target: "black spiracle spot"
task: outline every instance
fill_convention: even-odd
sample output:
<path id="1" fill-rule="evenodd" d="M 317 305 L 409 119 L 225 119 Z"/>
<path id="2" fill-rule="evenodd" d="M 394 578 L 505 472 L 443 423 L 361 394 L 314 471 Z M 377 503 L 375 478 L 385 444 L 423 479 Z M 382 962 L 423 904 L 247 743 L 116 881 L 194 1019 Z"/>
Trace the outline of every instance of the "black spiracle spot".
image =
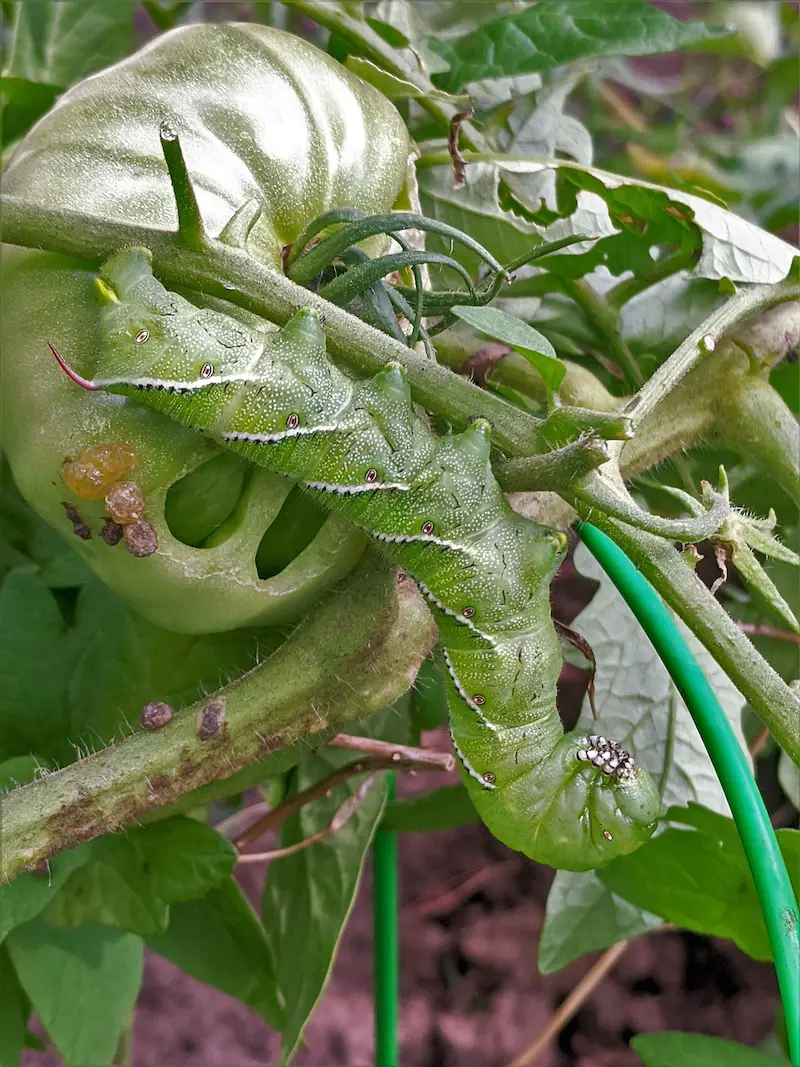
<path id="1" fill-rule="evenodd" d="M 430 520 L 427 520 L 421 524 L 421 532 L 425 535 L 429 535 L 433 534 L 435 527 L 434 523 Z"/>
<path id="2" fill-rule="evenodd" d="M 371 484 L 377 481 L 378 477 L 378 472 L 375 468 L 371 468 L 366 471 L 365 478 L 366 483 Z"/>

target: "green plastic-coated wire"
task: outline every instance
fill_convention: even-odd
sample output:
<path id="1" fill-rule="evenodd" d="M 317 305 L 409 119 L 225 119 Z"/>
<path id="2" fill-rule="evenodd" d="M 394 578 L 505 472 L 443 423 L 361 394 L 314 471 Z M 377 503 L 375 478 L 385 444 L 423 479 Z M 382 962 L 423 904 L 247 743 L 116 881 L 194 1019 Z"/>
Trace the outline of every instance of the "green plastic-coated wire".
<path id="1" fill-rule="evenodd" d="M 711 687 L 670 614 L 656 592 L 621 549 L 600 530 L 587 523 L 576 526 L 583 541 L 603 568 L 631 609 L 665 665 L 693 718 L 727 798 L 751 871 L 762 909 L 772 951 L 786 1021 L 787 1039 L 793 1067 L 800 1067 L 800 922 L 797 902 L 779 846 L 762 798 L 747 762 L 730 725 Z"/>
<path id="2" fill-rule="evenodd" d="M 398 968 L 399 959 L 398 938 L 398 884 L 397 841 L 395 833 L 378 828 L 372 850 L 373 887 L 373 977 L 375 1012 L 375 1067 L 399 1067 L 398 1048 L 398 1005 L 399 1001 Z M 388 774 L 387 803 L 395 798 L 395 775 Z"/>

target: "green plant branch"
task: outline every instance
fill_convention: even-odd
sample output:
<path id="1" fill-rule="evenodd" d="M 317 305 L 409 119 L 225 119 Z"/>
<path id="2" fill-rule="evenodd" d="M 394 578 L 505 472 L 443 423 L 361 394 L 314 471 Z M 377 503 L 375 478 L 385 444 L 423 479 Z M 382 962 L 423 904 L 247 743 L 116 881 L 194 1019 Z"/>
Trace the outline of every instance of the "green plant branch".
<path id="1" fill-rule="evenodd" d="M 797 419 L 768 380 L 769 370 L 800 347 L 800 300 L 790 299 L 758 314 L 733 330 L 689 372 L 641 423 L 636 434 L 626 443 L 619 456 L 620 473 L 627 480 L 696 445 L 715 440 L 757 462 L 796 502 L 800 504 L 800 430 Z M 498 344 L 492 344 L 460 324 L 437 337 L 436 349 L 439 361 L 463 374 L 470 374 L 479 382 L 509 386 L 545 405 L 548 396 L 543 378 L 526 359 Z M 562 403 L 611 413 L 624 410 L 631 397 L 614 397 L 588 368 L 563 359 L 566 372 L 558 391 Z"/>
<path id="2" fill-rule="evenodd" d="M 278 270 L 255 261 L 246 252 L 209 239 L 202 253 L 185 248 L 176 233 L 138 225 L 127 224 L 83 214 L 30 205 L 17 198 L 0 197 L 3 242 L 30 248 L 39 248 L 100 263 L 123 246 L 138 245 L 151 249 L 155 273 L 168 285 L 197 289 L 283 325 L 299 310 L 310 307 L 322 312 L 331 357 L 363 376 L 374 375 L 391 359 L 403 365 L 416 400 L 429 411 L 444 410 L 454 426 L 465 428 L 475 416 L 485 417 L 493 426 L 494 439 L 501 450 L 522 455 L 548 450 L 538 433 L 543 422 L 467 382 L 333 304 L 286 278 Z"/>
<path id="3" fill-rule="evenodd" d="M 762 313 L 778 304 L 800 299 L 800 284 L 793 281 L 784 281 L 778 284 L 754 286 L 740 291 L 712 314 L 686 338 L 670 357 L 663 363 L 628 402 L 623 410 L 631 419 L 634 427 L 638 427 L 675 388 L 688 373 L 714 351 L 726 332 L 756 313 Z"/>
<path id="4" fill-rule="evenodd" d="M 163 730 L 142 731 L 99 752 L 0 797 L 3 838 L 0 854 L 0 881 L 9 881 L 16 873 L 81 842 L 139 820 L 147 811 L 173 802 L 198 787 L 224 779 L 241 768 L 261 759 L 262 779 L 283 769 L 284 750 L 301 738 L 311 738 L 345 722 L 358 720 L 390 703 L 405 692 L 436 636 L 431 617 L 411 582 L 397 583 L 396 568 L 372 553 L 357 571 L 330 593 L 269 659 L 230 685 L 177 714 Z M 217 725 L 209 736 L 209 723 Z"/>
<path id="5" fill-rule="evenodd" d="M 622 370 L 629 386 L 637 388 L 644 384 L 645 378 L 635 358 L 621 335 L 618 309 L 597 292 L 584 280 L 561 278 L 562 291 L 573 300 L 581 309 L 606 346 L 606 353 Z"/>

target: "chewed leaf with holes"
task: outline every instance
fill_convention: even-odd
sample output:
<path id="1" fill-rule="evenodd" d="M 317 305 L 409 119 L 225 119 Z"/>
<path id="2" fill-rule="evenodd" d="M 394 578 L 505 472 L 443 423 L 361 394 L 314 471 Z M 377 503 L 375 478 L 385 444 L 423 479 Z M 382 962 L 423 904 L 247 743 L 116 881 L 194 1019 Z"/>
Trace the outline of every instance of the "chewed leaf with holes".
<path id="1" fill-rule="evenodd" d="M 576 871 L 601 866 L 641 845 L 653 832 L 659 807 L 658 790 L 630 753 L 593 730 L 565 735 L 556 707 L 556 687 L 562 660 L 550 612 L 549 585 L 563 558 L 567 539 L 512 512 L 492 473 L 490 426 L 479 419 L 461 434 L 438 438 L 414 409 L 402 367 L 392 363 L 368 381 L 351 379 L 327 359 L 324 332 L 317 313 L 301 310 L 279 333 L 239 326 L 217 311 L 199 309 L 155 280 L 148 250 L 136 247 L 118 253 L 102 268 L 100 327 L 104 348 L 92 380 L 84 378 L 54 353 L 77 386 L 122 395 L 209 435 L 252 463 L 294 480 L 302 491 L 365 532 L 416 580 L 437 620 L 447 678 L 451 736 L 467 789 L 478 812 L 498 839 L 540 861 Z"/>
<path id="2" fill-rule="evenodd" d="M 468 165 L 466 190 L 453 191 L 448 168 L 439 166 L 421 169 L 421 189 L 426 213 L 463 226 L 465 212 L 471 220 L 493 218 L 492 227 L 469 229 L 496 255 L 501 241 L 503 255 L 537 234 L 549 241 L 576 234 L 592 239 L 592 245 L 580 243 L 543 262 L 550 270 L 573 277 L 583 276 L 602 264 L 616 275 L 630 269 L 643 270 L 652 265 L 651 249 L 655 246 L 684 251 L 693 258 L 692 277 L 751 283 L 777 283 L 787 276 L 798 249 L 733 213 L 722 204 L 694 194 L 563 160 L 543 160 L 499 156 L 496 161 Z M 555 196 L 545 204 L 541 195 L 544 177 L 550 177 Z"/>

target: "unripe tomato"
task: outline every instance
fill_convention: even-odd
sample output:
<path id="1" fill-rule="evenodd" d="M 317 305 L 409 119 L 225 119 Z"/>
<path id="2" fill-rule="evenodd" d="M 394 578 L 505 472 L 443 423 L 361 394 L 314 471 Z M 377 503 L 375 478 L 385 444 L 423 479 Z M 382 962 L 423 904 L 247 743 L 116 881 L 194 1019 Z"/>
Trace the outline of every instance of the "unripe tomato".
<path id="1" fill-rule="evenodd" d="M 0 416 L 2 444 L 22 493 L 42 516 L 69 539 L 102 578 L 151 620 L 171 630 L 201 633 L 301 616 L 318 594 L 348 571 L 363 550 L 363 538 L 339 519 L 325 518 L 288 483 L 223 453 L 205 439 L 140 406 L 77 390 L 58 369 L 47 348 L 50 341 L 77 366 L 90 373 L 98 350 L 96 264 L 7 246 L 3 250 L 2 382 Z M 158 135 L 164 122 L 178 133 L 208 234 L 216 237 L 244 201 L 257 199 L 264 211 L 247 239 L 247 253 L 279 271 L 282 247 L 293 242 L 309 221 L 330 208 L 350 205 L 368 212 L 389 211 L 401 195 L 408 171 L 409 139 L 400 116 L 389 101 L 309 43 L 281 31 L 250 24 L 198 24 L 167 33 L 131 57 L 71 88 L 20 143 L 3 178 L 6 195 L 84 215 L 175 230 L 178 218 Z M 125 518 L 106 496 L 121 481 L 134 502 L 139 489 L 153 537 L 144 537 L 145 557 L 126 550 L 116 518 Z M 247 320 L 244 313 L 231 306 L 224 309 Z"/>

